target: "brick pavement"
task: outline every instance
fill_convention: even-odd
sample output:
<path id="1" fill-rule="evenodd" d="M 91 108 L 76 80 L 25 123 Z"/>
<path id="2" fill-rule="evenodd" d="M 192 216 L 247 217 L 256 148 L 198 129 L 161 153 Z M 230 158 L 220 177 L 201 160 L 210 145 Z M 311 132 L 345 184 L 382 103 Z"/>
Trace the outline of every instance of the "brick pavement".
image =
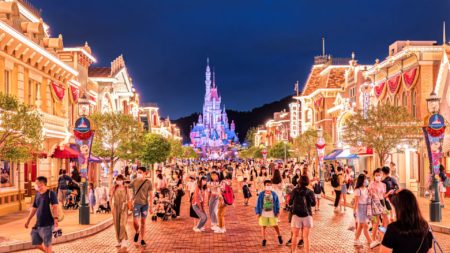
<path id="1" fill-rule="evenodd" d="M 145 250 L 133 245 L 129 247 L 128 252 L 197 252 L 201 253 L 214 252 L 291 252 L 288 246 L 277 246 L 275 231 L 269 230 L 268 244 L 264 249 L 261 245 L 260 231 L 254 211 L 255 195 L 251 200 L 252 206 L 243 206 L 242 193 L 236 192 L 237 199 L 234 207 L 227 207 L 225 218 L 227 231 L 225 234 L 215 234 L 210 231 L 195 234 L 192 230 L 193 222 L 188 216 L 189 212 L 188 199 L 186 195 L 183 199 L 182 215 L 178 220 L 164 222 L 160 221 L 154 222 L 148 221 L 146 239 L 148 245 Z M 314 215 L 314 228 L 311 234 L 311 252 L 331 252 L 335 253 L 346 252 L 378 252 L 378 250 L 371 251 L 366 248 L 356 248 L 352 245 L 354 233 L 346 229 L 352 221 L 352 215 L 350 210 L 342 214 L 333 214 L 331 202 L 324 200 L 321 206 L 321 211 Z M 66 253 L 75 252 L 104 253 L 118 251 L 114 246 L 116 242 L 112 226 L 106 230 L 88 238 L 55 246 L 55 252 L 62 252 Z M 287 241 L 290 232 L 286 213 L 282 213 L 280 224 L 284 240 Z M 450 248 L 450 235 L 436 234 L 445 251 Z M 128 228 L 130 240 L 133 235 L 131 223 Z M 39 252 L 37 251 L 24 251 L 28 252 Z"/>

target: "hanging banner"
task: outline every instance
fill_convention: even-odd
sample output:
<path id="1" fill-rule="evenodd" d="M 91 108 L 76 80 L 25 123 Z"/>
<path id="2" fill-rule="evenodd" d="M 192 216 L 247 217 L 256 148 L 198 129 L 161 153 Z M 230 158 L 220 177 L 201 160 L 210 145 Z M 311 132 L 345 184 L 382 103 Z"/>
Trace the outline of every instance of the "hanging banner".
<path id="1" fill-rule="evenodd" d="M 78 162 L 80 170 L 80 173 L 82 180 L 87 181 L 88 179 L 88 174 L 89 162 L 91 153 L 91 149 L 94 136 L 94 132 L 91 128 L 90 121 L 85 117 L 81 117 L 76 120 L 74 130 L 75 141 L 77 145 L 78 144 L 80 152 L 78 158 Z"/>
<path id="2" fill-rule="evenodd" d="M 430 116 L 425 120 L 428 122 L 427 126 L 423 128 L 423 130 L 425 137 L 428 154 L 430 166 L 434 174 L 439 174 L 439 169 L 442 157 L 443 157 L 442 148 L 445 135 L 445 121 L 442 115 L 438 114 L 434 114 Z"/>
<path id="3" fill-rule="evenodd" d="M 64 97 L 65 93 L 65 87 L 54 82 L 51 83 L 52 89 L 51 89 L 55 100 L 57 100 L 62 101 Z"/>
<path id="4" fill-rule="evenodd" d="M 398 75 L 388 80 L 388 89 L 391 95 L 392 94 L 396 94 L 400 86 L 400 83 L 401 77 L 402 76 Z"/>
<path id="5" fill-rule="evenodd" d="M 69 92 L 70 96 L 69 95 L 71 102 L 72 103 L 77 103 L 79 96 L 79 89 L 71 85 L 69 86 L 70 94 Z"/>
<path id="6" fill-rule="evenodd" d="M 323 164 L 325 153 L 325 145 L 326 147 L 325 141 L 323 137 L 319 137 L 319 138 L 316 144 L 317 151 L 318 163 L 318 170 L 320 175 L 320 170 L 324 169 L 323 168 Z"/>
<path id="7" fill-rule="evenodd" d="M 375 95 L 377 98 L 377 99 L 381 100 L 384 96 L 386 92 L 384 91 L 386 91 L 385 86 L 386 86 L 386 82 L 383 82 L 374 87 L 374 91 Z"/>

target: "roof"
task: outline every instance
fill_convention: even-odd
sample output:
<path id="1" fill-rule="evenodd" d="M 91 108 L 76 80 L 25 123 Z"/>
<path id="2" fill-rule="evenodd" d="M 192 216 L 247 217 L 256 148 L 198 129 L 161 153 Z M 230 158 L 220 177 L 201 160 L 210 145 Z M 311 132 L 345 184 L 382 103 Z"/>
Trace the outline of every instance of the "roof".
<path id="1" fill-rule="evenodd" d="M 307 81 L 302 92 L 302 96 L 308 95 L 312 93 L 316 90 L 320 88 L 340 88 L 345 82 L 345 72 L 348 67 L 344 66 L 339 66 L 339 67 L 331 65 L 327 66 L 321 65 L 314 65 L 310 73 Z"/>
<path id="2" fill-rule="evenodd" d="M 218 93 L 217 88 L 211 88 L 210 98 L 213 99 L 214 97 L 217 101 L 219 98 L 219 97 Z"/>
<path id="3" fill-rule="evenodd" d="M 110 77 L 111 75 L 111 67 L 90 67 L 88 71 L 88 76 L 91 77 Z"/>

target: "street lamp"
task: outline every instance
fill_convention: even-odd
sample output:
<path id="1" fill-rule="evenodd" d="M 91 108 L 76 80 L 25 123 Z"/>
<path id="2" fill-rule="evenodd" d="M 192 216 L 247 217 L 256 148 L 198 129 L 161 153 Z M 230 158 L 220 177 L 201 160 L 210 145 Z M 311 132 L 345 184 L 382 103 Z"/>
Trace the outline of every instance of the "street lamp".
<path id="1" fill-rule="evenodd" d="M 88 119 L 86 117 L 90 115 L 90 105 L 89 101 L 84 93 L 83 96 L 79 98 L 77 106 L 78 106 L 78 110 L 79 118 L 75 124 L 74 132 L 77 139 L 89 139 L 91 134 L 90 124 Z M 81 185 L 81 203 L 79 211 L 79 224 L 90 224 L 90 215 L 89 208 L 86 201 L 87 183 L 87 172 L 89 164 L 89 156 L 90 150 L 84 165 L 79 163 L 80 167 L 86 167 L 84 168 L 80 168 L 82 172 Z M 83 125 L 82 125 L 78 122 L 83 122 Z M 84 154 L 80 154 L 80 156 L 84 156 Z M 87 170 L 84 172 L 82 171 L 85 169 Z M 81 145 L 80 150 L 81 152 Z"/>
<path id="2" fill-rule="evenodd" d="M 431 199 L 430 204 L 430 221 L 435 222 L 440 222 L 442 218 L 438 186 L 437 176 L 439 172 L 440 160 L 442 156 L 442 144 L 445 132 L 445 121 L 442 115 L 439 114 L 440 108 L 440 99 L 434 91 L 433 91 L 427 99 L 427 108 L 430 114 L 426 117 L 425 117 L 423 130 L 427 148 L 429 160 L 430 172 L 432 179 L 432 189 L 434 190 L 434 194 Z"/>

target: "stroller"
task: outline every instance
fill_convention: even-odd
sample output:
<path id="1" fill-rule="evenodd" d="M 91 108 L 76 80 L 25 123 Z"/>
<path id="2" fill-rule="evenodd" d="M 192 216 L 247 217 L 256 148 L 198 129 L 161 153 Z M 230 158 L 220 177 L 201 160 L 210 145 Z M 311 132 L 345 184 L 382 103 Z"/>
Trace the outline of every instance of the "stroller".
<path id="1" fill-rule="evenodd" d="M 65 210 L 71 209 L 75 210 L 79 208 L 80 196 L 78 189 L 74 188 L 73 190 L 69 189 L 65 198 L 64 206 L 63 206 Z"/>
<path id="2" fill-rule="evenodd" d="M 165 188 L 159 192 L 155 193 L 155 196 L 153 202 L 154 206 L 153 211 L 152 221 L 157 221 L 158 217 L 165 221 L 169 220 L 169 218 L 176 218 L 176 213 L 174 209 L 175 192 L 173 189 Z"/>

